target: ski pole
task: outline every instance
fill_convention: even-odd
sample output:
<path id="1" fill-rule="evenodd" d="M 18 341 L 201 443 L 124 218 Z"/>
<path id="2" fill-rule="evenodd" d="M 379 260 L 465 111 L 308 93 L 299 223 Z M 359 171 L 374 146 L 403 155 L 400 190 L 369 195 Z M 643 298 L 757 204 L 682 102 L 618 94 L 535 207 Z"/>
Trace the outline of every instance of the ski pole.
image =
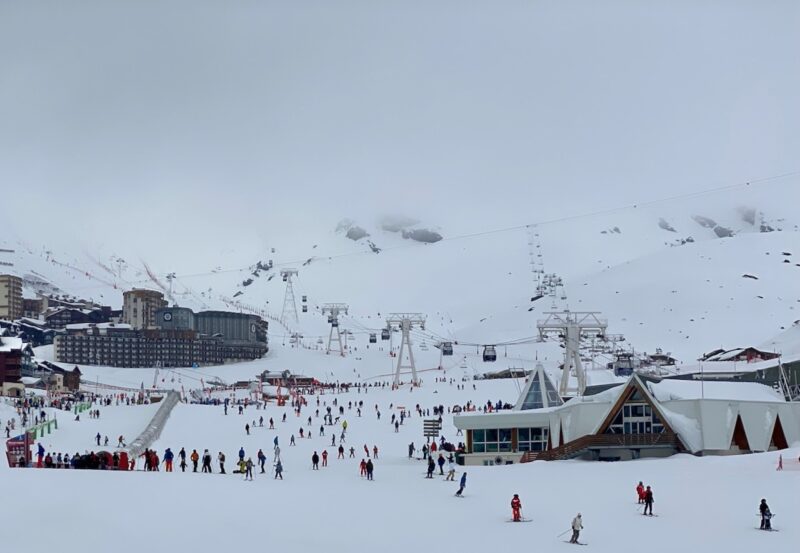
<path id="1" fill-rule="evenodd" d="M 563 532 L 556 537 L 559 538 L 563 536 L 572 530 L 571 529 L 571 528 L 566 531 Z"/>

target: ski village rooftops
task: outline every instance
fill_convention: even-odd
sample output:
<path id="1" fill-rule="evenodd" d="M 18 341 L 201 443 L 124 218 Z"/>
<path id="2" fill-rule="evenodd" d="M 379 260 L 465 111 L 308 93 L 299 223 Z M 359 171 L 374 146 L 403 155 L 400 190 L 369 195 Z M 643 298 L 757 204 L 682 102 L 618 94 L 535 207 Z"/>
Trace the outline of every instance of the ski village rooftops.
<path id="1" fill-rule="evenodd" d="M 465 464 L 504 464 L 554 459 L 623 460 L 644 457 L 663 457 L 682 452 L 698 455 L 721 455 L 783 449 L 800 440 L 800 403 L 784 401 L 783 396 L 768 386 L 752 382 L 707 382 L 684 380 L 647 381 L 635 373 L 626 383 L 593 395 L 571 398 L 562 403 L 544 370 L 539 367 L 528 380 L 514 409 L 492 413 L 471 413 L 454 416 L 454 425 L 466 435 Z"/>

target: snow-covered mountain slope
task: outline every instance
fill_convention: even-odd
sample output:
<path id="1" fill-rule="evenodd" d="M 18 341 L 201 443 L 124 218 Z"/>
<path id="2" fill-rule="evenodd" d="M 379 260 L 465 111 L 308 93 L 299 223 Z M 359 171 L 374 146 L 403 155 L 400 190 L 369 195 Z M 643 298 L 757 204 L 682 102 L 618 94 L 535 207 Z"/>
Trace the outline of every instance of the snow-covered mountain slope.
<path id="1" fill-rule="evenodd" d="M 537 216 L 541 224 L 514 227 L 499 213 L 472 225 L 447 212 L 441 217 L 454 223 L 422 222 L 412 228 L 435 228 L 445 239 L 429 245 L 402 237 L 402 233 L 384 230 L 379 222 L 353 220 L 370 235 L 353 241 L 334 222 L 312 221 L 302 235 L 275 234 L 275 241 L 258 251 L 233 246 L 218 252 L 176 252 L 174 266 L 150 267 L 145 258 L 99 252 L 59 252 L 6 240 L 6 247 L 16 248 L 14 270 L 27 278 L 26 293 L 32 293 L 37 280 L 50 283 L 53 289 L 119 306 L 122 289 L 139 286 L 169 290 L 165 274 L 175 270 L 174 300 L 195 309 L 228 307 L 263 312 L 273 317 L 270 333 L 274 343 L 296 332 L 303 335 L 302 343 L 311 349 L 327 338 L 329 326 L 320 309 L 327 302 L 347 302 L 350 311 L 341 321 L 357 341 L 384 327 L 387 312 L 424 312 L 428 319 L 425 331 L 416 330 L 416 338 L 431 344 L 443 339 L 459 341 L 455 356 L 474 353 L 479 345 L 521 341 L 525 344 L 503 346 L 503 354 L 523 362 L 559 354 L 548 344 L 530 344 L 539 318 L 554 305 L 549 296 L 532 303 L 537 268 L 563 277 L 565 301 L 558 290 L 556 305 L 578 311 L 598 311 L 608 320 L 610 333 L 624 333 L 635 350 L 653 351 L 658 346 L 689 362 L 705 351 L 722 346 L 755 345 L 768 340 L 800 318 L 800 236 L 796 221 L 775 209 L 740 208 L 751 197 L 728 197 L 708 207 L 668 203 L 572 218 Z M 300 271 L 294 282 L 299 322 L 287 317 L 283 326 L 274 319 L 281 317 L 286 286 L 277 272 L 290 266 Z M 794 196 L 793 188 L 787 185 L 769 198 Z M 301 295 L 308 297 L 309 313 L 300 313 Z M 504 228 L 497 232 L 468 232 Z"/>

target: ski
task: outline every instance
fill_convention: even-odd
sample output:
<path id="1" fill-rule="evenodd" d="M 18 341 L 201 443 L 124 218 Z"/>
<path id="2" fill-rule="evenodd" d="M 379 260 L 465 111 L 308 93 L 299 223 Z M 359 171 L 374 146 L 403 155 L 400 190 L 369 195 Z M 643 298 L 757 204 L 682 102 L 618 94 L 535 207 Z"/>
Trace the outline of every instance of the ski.
<path id="1" fill-rule="evenodd" d="M 585 542 L 574 542 L 566 541 L 565 539 L 564 543 L 585 546 L 589 544 Z"/>
<path id="2" fill-rule="evenodd" d="M 523 518 L 523 519 L 516 521 L 512 519 L 507 520 L 505 521 L 509 523 L 520 522 L 532 522 L 532 519 L 527 519 Z"/>

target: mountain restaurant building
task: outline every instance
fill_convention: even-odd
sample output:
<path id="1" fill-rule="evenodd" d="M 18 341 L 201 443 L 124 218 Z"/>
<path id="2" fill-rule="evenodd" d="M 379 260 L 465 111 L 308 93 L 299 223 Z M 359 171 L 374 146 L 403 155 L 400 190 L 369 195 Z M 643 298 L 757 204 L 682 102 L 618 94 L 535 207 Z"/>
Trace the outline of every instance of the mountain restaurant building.
<path id="1" fill-rule="evenodd" d="M 705 382 L 674 380 L 646 381 L 635 373 L 627 382 L 594 395 L 572 398 L 563 403 L 543 368 L 539 366 L 529 378 L 514 409 L 495 413 L 473 413 L 454 416 L 454 424 L 466 437 L 465 465 L 489 465 L 561 459 L 626 460 L 644 457 L 664 457 L 682 452 L 697 455 L 723 455 L 783 449 L 800 440 L 800 402 L 787 402 L 778 392 L 762 384 L 750 382 Z"/>

